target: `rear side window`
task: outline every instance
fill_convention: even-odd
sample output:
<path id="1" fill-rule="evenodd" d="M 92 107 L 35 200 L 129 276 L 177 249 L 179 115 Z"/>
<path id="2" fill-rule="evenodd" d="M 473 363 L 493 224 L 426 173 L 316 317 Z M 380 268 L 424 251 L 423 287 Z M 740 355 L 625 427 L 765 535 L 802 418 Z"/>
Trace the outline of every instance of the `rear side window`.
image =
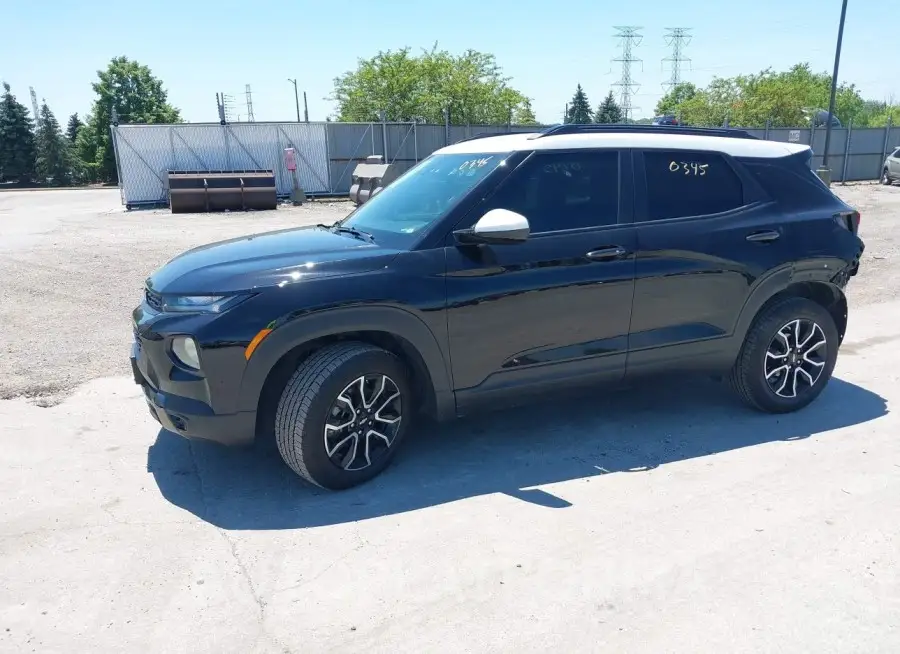
<path id="1" fill-rule="evenodd" d="M 893 153 L 893 158 L 900 158 L 900 147 L 898 147 Z"/>
<path id="2" fill-rule="evenodd" d="M 721 213 L 743 206 L 743 187 L 740 179 L 721 154 L 681 150 L 666 151 L 662 150 L 648 150 L 643 153 L 646 174 L 647 194 L 647 220 L 660 220 Z"/>

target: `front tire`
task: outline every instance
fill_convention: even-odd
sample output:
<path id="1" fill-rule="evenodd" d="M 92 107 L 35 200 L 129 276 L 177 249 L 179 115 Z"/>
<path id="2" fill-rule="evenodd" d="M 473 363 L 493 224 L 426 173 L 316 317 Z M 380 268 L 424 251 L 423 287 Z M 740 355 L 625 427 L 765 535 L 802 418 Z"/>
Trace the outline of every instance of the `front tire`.
<path id="1" fill-rule="evenodd" d="M 403 439 L 412 411 L 411 396 L 406 369 L 400 360 L 388 351 L 365 343 L 348 342 L 328 346 L 315 352 L 302 362 L 285 387 L 276 410 L 275 431 L 277 447 L 285 463 L 296 473 L 313 484 L 331 490 L 347 489 L 374 478 L 388 466 Z"/>
<path id="2" fill-rule="evenodd" d="M 889 171 L 886 167 L 883 171 L 881 179 L 881 184 L 889 187 L 892 183 Z"/>
<path id="3" fill-rule="evenodd" d="M 839 343 L 839 334 L 833 318 L 821 305 L 804 298 L 787 298 L 770 307 L 757 317 L 747 335 L 739 356 L 731 373 L 731 385 L 746 404 L 758 410 L 771 413 L 787 413 L 801 409 L 817 398 L 831 377 L 836 362 Z"/>

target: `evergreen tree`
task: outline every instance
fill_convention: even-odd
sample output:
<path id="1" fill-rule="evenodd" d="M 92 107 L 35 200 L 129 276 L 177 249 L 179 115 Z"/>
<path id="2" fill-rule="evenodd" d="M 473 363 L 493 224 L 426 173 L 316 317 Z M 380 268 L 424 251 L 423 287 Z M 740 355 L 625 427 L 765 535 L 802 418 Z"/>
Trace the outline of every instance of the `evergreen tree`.
<path id="1" fill-rule="evenodd" d="M 611 90 L 602 103 L 598 107 L 594 119 L 596 123 L 607 124 L 614 124 L 623 122 L 623 113 L 621 108 L 616 101 L 613 93 Z"/>
<path id="2" fill-rule="evenodd" d="M 588 98 L 581 85 L 578 83 L 576 91 L 568 108 L 568 114 L 566 117 L 566 123 L 585 124 L 592 122 L 592 110 Z"/>
<path id="3" fill-rule="evenodd" d="M 4 92 L 0 100 L 0 179 L 18 181 L 22 183 L 30 182 L 34 172 L 35 162 L 33 123 L 25 106 L 18 102 L 11 92 L 9 84 L 3 83 Z"/>
<path id="4" fill-rule="evenodd" d="M 79 118 L 78 113 L 74 113 L 69 117 L 66 132 L 66 136 L 70 144 L 74 145 L 76 141 L 79 130 L 80 131 L 84 124 Z"/>
<path id="5" fill-rule="evenodd" d="M 57 120 L 45 102 L 41 105 L 35 142 L 36 158 L 35 166 L 38 180 L 43 183 L 59 186 L 67 186 L 71 184 L 71 174 L 69 144 L 62 133 Z"/>

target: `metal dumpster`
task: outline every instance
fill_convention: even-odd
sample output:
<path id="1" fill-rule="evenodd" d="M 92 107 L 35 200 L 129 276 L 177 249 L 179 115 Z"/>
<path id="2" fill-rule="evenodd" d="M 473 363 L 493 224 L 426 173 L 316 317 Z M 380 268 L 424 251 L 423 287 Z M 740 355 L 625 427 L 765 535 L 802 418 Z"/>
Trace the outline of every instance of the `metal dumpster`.
<path id="1" fill-rule="evenodd" d="M 249 210 L 276 209 L 277 201 L 275 175 L 273 170 L 239 170 L 235 171 L 168 171 L 169 194 L 171 213 L 194 213 L 230 210 L 234 211 Z"/>
<path id="2" fill-rule="evenodd" d="M 366 158 L 365 162 L 357 164 L 352 174 L 349 195 L 351 201 L 358 206 L 364 203 L 374 195 L 392 182 L 400 175 L 395 165 L 383 163 L 383 158 L 379 155 L 374 155 Z"/>

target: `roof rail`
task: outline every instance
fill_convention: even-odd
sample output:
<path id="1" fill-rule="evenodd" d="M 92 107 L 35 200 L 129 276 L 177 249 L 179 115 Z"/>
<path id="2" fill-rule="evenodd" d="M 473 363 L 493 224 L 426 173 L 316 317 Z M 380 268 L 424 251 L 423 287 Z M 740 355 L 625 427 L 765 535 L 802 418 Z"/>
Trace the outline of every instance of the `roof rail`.
<path id="1" fill-rule="evenodd" d="M 539 138 L 549 136 L 572 134 L 599 133 L 659 133 L 753 139 L 759 139 L 745 130 L 728 128 L 708 128 L 661 125 L 639 124 L 557 124 L 549 127 L 531 138 Z"/>
<path id="2" fill-rule="evenodd" d="M 510 132 L 492 133 L 487 133 L 483 132 L 472 136 L 466 137 L 453 143 L 460 143 L 479 139 L 505 135 L 510 134 Z"/>

